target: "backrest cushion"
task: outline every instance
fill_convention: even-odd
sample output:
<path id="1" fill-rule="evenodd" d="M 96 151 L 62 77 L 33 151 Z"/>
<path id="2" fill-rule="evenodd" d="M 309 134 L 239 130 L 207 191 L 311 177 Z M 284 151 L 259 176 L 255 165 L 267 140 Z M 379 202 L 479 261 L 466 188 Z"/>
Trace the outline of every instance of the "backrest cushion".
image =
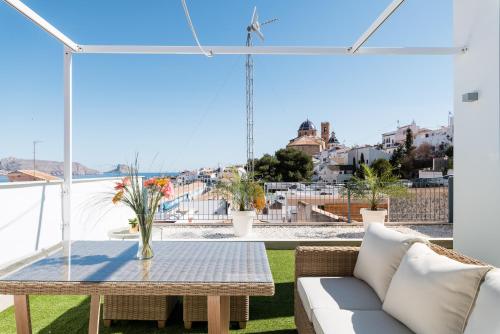
<path id="1" fill-rule="evenodd" d="M 399 267 L 392 280 L 383 305 L 383 310 L 390 314 L 416 333 L 429 333 L 452 334 L 463 333 L 468 316 L 473 306 L 481 281 L 491 267 L 464 264 L 442 255 L 437 254 L 426 245 L 421 243 L 415 243 L 403 258 Z"/>
<path id="2" fill-rule="evenodd" d="M 494 269 L 486 274 L 484 282 L 482 283 L 473 309 L 471 313 L 464 333 L 467 334 L 486 333 L 493 334 L 500 334 L 500 269 Z"/>
<path id="3" fill-rule="evenodd" d="M 368 226 L 363 239 L 354 271 L 355 277 L 364 281 L 374 290 L 381 301 L 383 301 L 392 278 L 398 267 L 403 257 L 412 244 L 418 241 L 422 242 L 426 242 L 424 239 L 413 236 L 403 234 L 385 227 L 383 224 L 373 223 Z"/>

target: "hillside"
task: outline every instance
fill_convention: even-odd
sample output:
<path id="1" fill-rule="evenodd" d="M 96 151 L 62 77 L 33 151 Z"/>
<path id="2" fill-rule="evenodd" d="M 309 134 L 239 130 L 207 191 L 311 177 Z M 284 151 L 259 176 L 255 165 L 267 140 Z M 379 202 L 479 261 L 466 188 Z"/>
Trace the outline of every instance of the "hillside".
<path id="1" fill-rule="evenodd" d="M 106 173 L 119 174 L 129 174 L 130 167 L 128 165 L 122 164 L 118 164 L 115 168 L 111 170 L 106 172 Z"/>
<path id="2" fill-rule="evenodd" d="M 9 157 L 0 159 L 0 174 L 13 171 L 25 169 L 33 169 L 33 160 L 27 159 L 21 159 L 13 157 Z M 42 172 L 48 173 L 52 175 L 60 176 L 63 175 L 63 162 L 44 160 L 36 160 L 36 169 Z M 77 162 L 73 162 L 73 175 L 93 175 L 101 173 L 94 169 L 89 168 Z"/>

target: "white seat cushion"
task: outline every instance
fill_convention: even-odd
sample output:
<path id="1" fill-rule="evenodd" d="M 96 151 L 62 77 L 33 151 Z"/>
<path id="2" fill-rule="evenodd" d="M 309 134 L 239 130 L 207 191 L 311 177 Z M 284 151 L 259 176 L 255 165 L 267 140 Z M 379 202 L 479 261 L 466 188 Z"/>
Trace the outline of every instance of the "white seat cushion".
<path id="1" fill-rule="evenodd" d="M 495 269 L 487 273 L 485 280 L 481 285 L 479 293 L 464 333 L 467 334 L 486 333 L 493 334 L 500 334 L 500 269 Z"/>
<path id="2" fill-rule="evenodd" d="M 354 270 L 354 276 L 364 281 L 373 288 L 381 301 L 383 301 L 392 278 L 398 267 L 403 257 L 412 244 L 419 241 L 426 242 L 424 239 L 398 232 L 385 227 L 381 224 L 372 223 L 368 227 L 365 233 Z"/>
<path id="3" fill-rule="evenodd" d="M 305 310 L 308 316 L 310 321 L 312 321 L 312 310 L 318 308 L 342 309 L 357 310 L 381 310 L 381 302 L 373 290 L 364 282 L 353 277 L 302 277 L 298 279 L 297 290 Z"/>
<path id="4" fill-rule="evenodd" d="M 412 332 L 404 325 L 381 310 L 373 310 L 369 311 L 363 310 L 346 310 L 326 309 L 315 309 L 313 312 L 313 326 L 317 334 L 411 334 Z"/>
<path id="5" fill-rule="evenodd" d="M 383 305 L 383 310 L 400 321 L 416 333 L 429 333 L 450 334 L 463 333 L 467 319 L 477 294 L 479 286 L 489 267 L 464 264 L 436 253 L 426 245 L 417 242 L 408 250 L 392 280 Z"/>

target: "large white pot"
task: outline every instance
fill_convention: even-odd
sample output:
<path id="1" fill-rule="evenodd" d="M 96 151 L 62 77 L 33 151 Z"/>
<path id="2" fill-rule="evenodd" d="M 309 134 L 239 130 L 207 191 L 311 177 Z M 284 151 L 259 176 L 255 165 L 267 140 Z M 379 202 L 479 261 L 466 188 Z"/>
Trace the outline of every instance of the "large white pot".
<path id="1" fill-rule="evenodd" d="M 361 214 L 363 219 L 364 227 L 366 229 L 370 223 L 379 223 L 384 224 L 385 220 L 385 218 L 387 215 L 387 210 L 383 209 L 377 210 L 371 210 L 364 208 L 359 210 Z"/>
<path id="2" fill-rule="evenodd" d="M 246 236 L 251 232 L 254 219 L 256 215 L 254 210 L 250 211 L 233 211 L 232 214 L 233 229 L 235 236 L 240 237 Z"/>

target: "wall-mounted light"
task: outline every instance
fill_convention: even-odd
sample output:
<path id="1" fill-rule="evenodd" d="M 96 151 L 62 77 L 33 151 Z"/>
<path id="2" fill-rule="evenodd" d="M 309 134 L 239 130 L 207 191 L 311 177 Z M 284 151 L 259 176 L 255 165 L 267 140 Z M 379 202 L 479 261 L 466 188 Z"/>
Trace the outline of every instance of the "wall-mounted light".
<path id="1" fill-rule="evenodd" d="M 473 102 L 477 101 L 479 97 L 479 93 L 477 92 L 470 92 L 462 95 L 462 102 Z"/>

